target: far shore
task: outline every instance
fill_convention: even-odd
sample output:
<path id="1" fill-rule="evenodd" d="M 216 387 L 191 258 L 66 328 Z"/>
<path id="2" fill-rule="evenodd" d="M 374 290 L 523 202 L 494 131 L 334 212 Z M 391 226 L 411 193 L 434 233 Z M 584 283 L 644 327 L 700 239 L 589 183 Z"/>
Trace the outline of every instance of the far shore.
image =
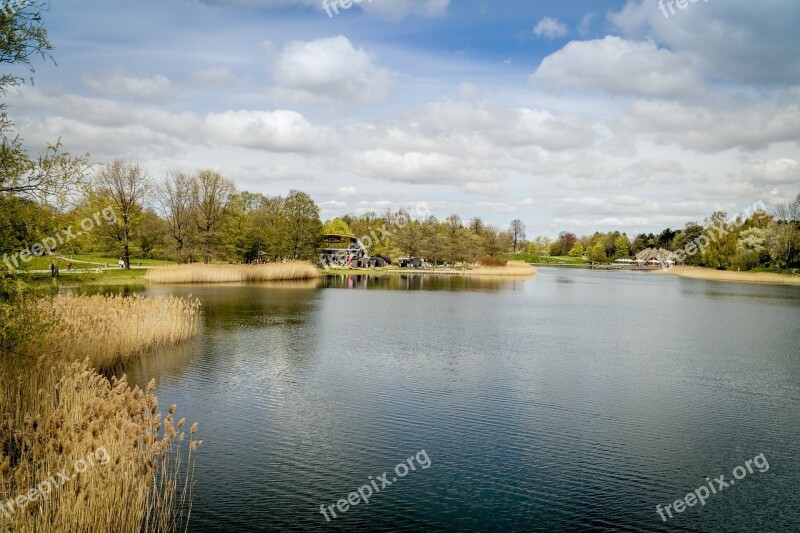
<path id="1" fill-rule="evenodd" d="M 654 273 L 659 274 L 673 275 L 686 278 L 725 282 L 766 284 L 783 285 L 795 285 L 800 286 L 800 275 L 795 275 L 765 272 L 729 271 L 724 271 L 700 267 L 676 266 L 665 270 L 654 271 Z"/>
<path id="2" fill-rule="evenodd" d="M 367 274 L 371 275 L 410 274 L 433 275 L 472 276 L 501 277 L 524 277 L 536 275 L 536 270 L 534 266 L 521 261 L 509 261 L 506 266 L 494 267 L 474 267 L 462 269 L 449 268 L 429 269 L 403 269 L 395 267 L 381 268 L 335 268 L 327 269 L 323 274 L 339 274 L 352 275 Z"/>

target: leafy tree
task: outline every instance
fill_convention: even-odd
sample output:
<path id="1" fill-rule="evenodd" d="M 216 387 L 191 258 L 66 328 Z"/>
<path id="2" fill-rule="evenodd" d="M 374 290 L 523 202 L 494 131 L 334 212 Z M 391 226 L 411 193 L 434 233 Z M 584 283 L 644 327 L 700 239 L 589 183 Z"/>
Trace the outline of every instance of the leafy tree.
<path id="1" fill-rule="evenodd" d="M 686 252 L 692 249 L 690 246 L 691 244 L 696 249 L 698 240 L 701 236 L 705 235 L 705 231 L 703 227 L 694 222 L 687 223 L 683 231 L 677 234 L 673 242 L 673 246 L 676 251 L 682 250 Z M 686 253 L 684 263 L 688 265 L 699 266 L 703 264 L 703 255 L 696 250 L 693 254 Z"/>
<path id="2" fill-rule="evenodd" d="M 763 261 L 769 259 L 769 254 L 766 246 L 767 242 L 767 230 L 759 228 L 750 228 L 739 233 L 736 253 L 732 262 L 732 266 L 738 269 L 745 270 L 749 270 L 756 267 Z"/>
<path id="3" fill-rule="evenodd" d="M 614 242 L 615 246 L 615 256 L 619 258 L 626 258 L 630 257 L 630 242 L 625 234 L 617 236 Z"/>
<path id="4" fill-rule="evenodd" d="M 573 233 L 565 232 L 561 232 L 557 240 L 550 245 L 550 256 L 566 256 L 574 246 L 578 239 Z"/>
<path id="5" fill-rule="evenodd" d="M 735 226 L 730 224 L 726 220 L 728 215 L 724 212 L 715 212 L 711 217 L 706 220 L 706 232 L 709 242 L 703 254 L 703 260 L 706 266 L 714 268 L 728 268 L 732 263 L 736 252 L 738 237 L 738 232 Z"/>
<path id="6" fill-rule="evenodd" d="M 14 126 L 7 114 L 7 104 L 0 101 L 0 195 L 23 195 L 41 202 L 56 201 L 63 204 L 69 194 L 74 193 L 89 168 L 88 154 L 76 157 L 62 151 L 61 141 L 57 141 L 48 147 L 42 155 L 33 158 L 23 149 L 22 140 L 14 130 Z M 41 13 L 47 9 L 47 3 L 34 0 L 26 0 L 10 6 L 5 4 L 0 11 L 0 64 L 27 67 L 32 82 L 34 71 L 33 58 L 51 59 L 52 46 L 48 39 Z M 8 88 L 25 83 L 26 78 L 18 74 L 0 74 L 0 96 L 4 96 Z"/>
<path id="7" fill-rule="evenodd" d="M 585 253 L 585 249 L 582 243 L 578 241 L 568 253 L 568 256 L 573 257 L 583 257 L 584 253 Z"/>
<path id="8" fill-rule="evenodd" d="M 770 228 L 768 236 L 770 253 L 771 257 L 779 264 L 787 268 L 798 262 L 798 251 L 800 251 L 800 193 L 795 200 L 785 204 L 781 204 L 775 207 L 774 220 Z"/>
<path id="9" fill-rule="evenodd" d="M 209 169 L 201 171 L 192 179 L 191 195 L 192 201 L 192 208 L 195 218 L 195 226 L 198 232 L 198 238 L 202 251 L 203 258 L 206 263 L 210 263 L 216 247 L 222 242 L 218 233 L 229 213 L 229 204 L 236 191 L 235 184 L 217 172 Z"/>
<path id="10" fill-rule="evenodd" d="M 597 262 L 603 262 L 607 261 L 607 258 L 605 246 L 602 242 L 598 242 L 588 251 L 587 256 L 590 261 Z"/>
<path id="11" fill-rule="evenodd" d="M 336 218 L 325 223 L 323 229 L 323 234 L 328 234 L 350 236 L 355 236 L 350 228 L 346 222 L 340 218 Z"/>
<path id="12" fill-rule="evenodd" d="M 306 193 L 296 190 L 292 190 L 283 203 L 283 218 L 285 231 L 286 257 L 293 259 L 315 260 L 321 244 L 323 227 L 320 219 L 318 206 Z"/>

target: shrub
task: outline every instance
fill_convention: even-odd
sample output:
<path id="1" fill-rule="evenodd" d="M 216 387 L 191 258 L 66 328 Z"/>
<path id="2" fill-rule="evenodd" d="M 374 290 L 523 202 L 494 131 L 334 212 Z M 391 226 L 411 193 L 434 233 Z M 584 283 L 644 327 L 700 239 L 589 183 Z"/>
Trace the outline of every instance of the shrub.
<path id="1" fill-rule="evenodd" d="M 507 265 L 507 260 L 488 255 L 478 258 L 475 263 L 477 267 L 503 267 Z"/>

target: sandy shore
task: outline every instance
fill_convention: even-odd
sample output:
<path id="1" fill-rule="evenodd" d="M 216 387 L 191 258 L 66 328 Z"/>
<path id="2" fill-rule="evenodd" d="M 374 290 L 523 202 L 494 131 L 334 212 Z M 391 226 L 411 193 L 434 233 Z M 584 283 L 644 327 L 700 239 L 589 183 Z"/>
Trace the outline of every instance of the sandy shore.
<path id="1" fill-rule="evenodd" d="M 775 273 L 724 271 L 699 267 L 678 266 L 663 270 L 654 271 L 654 273 L 663 274 L 674 275 L 687 278 L 727 282 L 770 284 L 792 285 L 796 285 L 800 286 L 800 275 L 787 275 Z"/>

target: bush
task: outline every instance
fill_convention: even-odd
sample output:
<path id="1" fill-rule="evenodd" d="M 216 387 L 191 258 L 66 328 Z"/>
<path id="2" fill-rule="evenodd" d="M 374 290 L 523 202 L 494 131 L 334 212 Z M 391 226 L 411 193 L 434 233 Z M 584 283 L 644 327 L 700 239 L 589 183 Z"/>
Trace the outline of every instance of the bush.
<path id="1" fill-rule="evenodd" d="M 492 256 L 484 256 L 479 258 L 475 262 L 476 266 L 483 267 L 503 267 L 507 265 L 507 260 L 499 258 Z"/>

